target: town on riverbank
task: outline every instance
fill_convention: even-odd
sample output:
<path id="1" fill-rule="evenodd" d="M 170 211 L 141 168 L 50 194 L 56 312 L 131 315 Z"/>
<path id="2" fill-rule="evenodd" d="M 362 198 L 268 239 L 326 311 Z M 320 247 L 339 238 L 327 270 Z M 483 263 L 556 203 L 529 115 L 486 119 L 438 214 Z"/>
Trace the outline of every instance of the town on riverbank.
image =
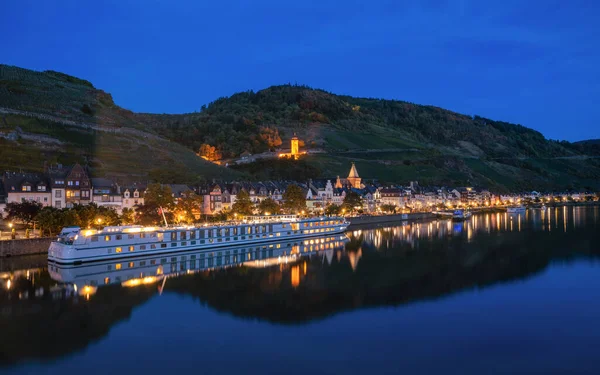
<path id="1" fill-rule="evenodd" d="M 63 226 L 76 225 L 86 228 L 125 224 L 157 225 L 162 223 L 187 224 L 204 222 L 225 221 L 239 215 L 291 213 L 305 216 L 312 215 L 372 216 L 401 215 L 420 218 L 427 213 L 446 212 L 457 209 L 480 210 L 505 210 L 508 206 L 531 205 L 585 204 L 599 201 L 600 192 L 525 192 L 510 194 L 498 194 L 482 188 L 470 187 L 420 186 L 416 180 L 403 185 L 384 185 L 374 180 L 363 180 L 353 162 L 346 178 L 340 177 L 302 181 L 265 181 L 261 182 L 239 181 L 214 181 L 195 185 L 148 183 L 143 182 L 122 184 L 117 181 L 92 176 L 86 168 L 78 164 L 70 166 L 52 165 L 42 173 L 5 172 L 0 181 L 0 211 L 2 218 L 0 225 L 0 239 L 30 238 L 55 235 Z"/>

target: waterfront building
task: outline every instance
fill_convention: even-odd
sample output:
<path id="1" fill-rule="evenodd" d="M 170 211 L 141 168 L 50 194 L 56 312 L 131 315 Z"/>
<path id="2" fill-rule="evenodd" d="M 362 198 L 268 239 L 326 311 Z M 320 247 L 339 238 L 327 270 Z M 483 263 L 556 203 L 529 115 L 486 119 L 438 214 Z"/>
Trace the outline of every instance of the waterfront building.
<path id="1" fill-rule="evenodd" d="M 6 203 L 20 203 L 26 201 L 38 202 L 44 206 L 51 206 L 51 191 L 49 182 L 47 177 L 41 174 L 31 173 L 15 173 L 7 172 L 2 176 L 2 181 L 6 194 Z"/>
<path id="2" fill-rule="evenodd" d="M 145 186 L 133 184 L 131 186 L 123 188 L 123 196 L 121 202 L 121 210 L 125 208 L 132 209 L 139 205 L 144 205 L 144 195 L 146 188 Z"/>
<path id="3" fill-rule="evenodd" d="M 92 186 L 92 202 L 99 206 L 101 206 L 115 209 L 116 211 L 120 213 L 122 209 L 122 198 L 121 190 L 118 184 L 115 183 L 111 180 L 104 178 L 91 178 Z"/>

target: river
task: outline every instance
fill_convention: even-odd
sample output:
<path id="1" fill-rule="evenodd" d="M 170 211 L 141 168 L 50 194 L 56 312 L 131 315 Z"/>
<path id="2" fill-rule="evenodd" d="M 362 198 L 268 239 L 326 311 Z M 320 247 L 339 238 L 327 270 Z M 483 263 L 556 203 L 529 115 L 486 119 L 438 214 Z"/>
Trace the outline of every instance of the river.
<path id="1" fill-rule="evenodd" d="M 440 374 L 495 374 L 600 373 L 600 356 L 596 353 L 600 338 L 600 207 L 590 207 L 566 207 L 530 210 L 524 215 L 479 214 L 460 224 L 447 220 L 416 223 L 401 223 L 355 229 L 344 236 L 333 236 L 297 243 L 276 242 L 271 246 L 222 250 L 210 255 L 192 252 L 72 267 L 49 266 L 44 257 L 34 256 L 0 260 L 0 373 L 162 373 L 188 370 L 204 373 L 310 374 Z"/>

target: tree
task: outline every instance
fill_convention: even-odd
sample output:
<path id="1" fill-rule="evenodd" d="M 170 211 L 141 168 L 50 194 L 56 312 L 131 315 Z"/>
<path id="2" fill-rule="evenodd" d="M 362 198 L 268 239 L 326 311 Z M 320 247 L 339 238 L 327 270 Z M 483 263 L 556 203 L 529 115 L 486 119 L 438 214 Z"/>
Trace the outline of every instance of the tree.
<path id="1" fill-rule="evenodd" d="M 254 205 L 250 198 L 249 193 L 244 190 L 240 190 L 237 195 L 236 200 L 232 206 L 232 212 L 233 212 L 239 215 L 252 215 L 254 210 Z"/>
<path id="2" fill-rule="evenodd" d="M 47 234 L 48 236 L 52 236 L 58 234 L 65 225 L 65 216 L 63 211 L 52 207 L 45 207 L 36 215 L 35 219 L 39 226 L 41 235 L 43 236 Z"/>
<path id="3" fill-rule="evenodd" d="M 32 201 L 24 201 L 20 203 L 13 202 L 6 205 L 5 210 L 7 214 L 6 220 L 11 221 L 19 221 L 25 224 L 29 225 L 44 206 L 41 203 Z"/>
<path id="4" fill-rule="evenodd" d="M 202 197 L 198 195 L 191 191 L 184 193 L 182 197 L 178 199 L 177 203 L 175 207 L 174 212 L 175 217 L 178 222 L 184 222 L 189 224 L 193 223 L 196 219 L 195 214 L 200 212 L 200 207 L 202 203 Z"/>
<path id="5" fill-rule="evenodd" d="M 290 213 L 297 213 L 306 209 L 306 200 L 305 195 L 303 191 L 299 186 L 295 185 L 290 185 L 283 194 L 283 198 L 284 202 L 283 206 L 286 211 Z"/>
<path id="6" fill-rule="evenodd" d="M 203 143 L 200 147 L 198 152 L 197 155 L 207 160 L 212 161 L 216 161 L 221 159 L 222 155 L 220 151 L 214 146 L 212 146 L 208 144 Z"/>
<path id="7" fill-rule="evenodd" d="M 134 209 L 125 207 L 127 208 L 122 208 L 121 218 L 121 222 L 124 224 L 136 224 L 136 212 Z"/>
<path id="8" fill-rule="evenodd" d="M 325 214 L 331 216 L 339 215 L 341 211 L 341 207 L 337 205 L 333 204 L 329 204 L 325 207 L 324 212 Z"/>
<path id="9" fill-rule="evenodd" d="M 261 214 L 267 214 L 265 213 L 274 214 L 279 214 L 281 209 L 280 205 L 272 199 L 271 198 L 267 198 L 259 203 L 258 208 Z"/>
<path id="10" fill-rule="evenodd" d="M 351 191 L 344 197 L 344 200 L 342 205 L 344 209 L 348 212 L 352 212 L 362 208 L 362 198 L 358 193 Z"/>
<path id="11" fill-rule="evenodd" d="M 175 202 L 171 188 L 167 185 L 162 185 L 157 183 L 153 183 L 148 185 L 145 193 L 144 194 L 144 204 L 150 206 L 157 208 L 161 207 L 166 210 L 171 210 L 175 204 Z"/>
<path id="12" fill-rule="evenodd" d="M 380 207 L 383 212 L 394 213 L 395 213 L 397 207 L 395 205 L 391 204 L 384 204 L 380 206 Z"/>

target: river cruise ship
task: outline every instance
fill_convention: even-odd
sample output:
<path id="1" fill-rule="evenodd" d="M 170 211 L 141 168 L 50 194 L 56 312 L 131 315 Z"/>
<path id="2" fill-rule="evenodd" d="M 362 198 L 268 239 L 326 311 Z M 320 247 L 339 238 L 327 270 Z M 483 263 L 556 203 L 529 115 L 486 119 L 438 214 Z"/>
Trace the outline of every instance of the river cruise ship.
<path id="1" fill-rule="evenodd" d="M 155 227 L 133 226 L 108 226 L 100 230 L 64 227 L 56 240 L 51 243 L 48 253 L 48 261 L 60 264 L 77 264 L 86 262 L 115 259 L 189 250 L 210 250 L 215 248 L 254 244 L 284 240 L 290 240 L 344 233 L 350 223 L 341 217 L 329 217 L 301 218 L 295 215 L 274 215 L 270 216 L 249 216 L 239 221 L 199 226 L 177 226 Z"/>

